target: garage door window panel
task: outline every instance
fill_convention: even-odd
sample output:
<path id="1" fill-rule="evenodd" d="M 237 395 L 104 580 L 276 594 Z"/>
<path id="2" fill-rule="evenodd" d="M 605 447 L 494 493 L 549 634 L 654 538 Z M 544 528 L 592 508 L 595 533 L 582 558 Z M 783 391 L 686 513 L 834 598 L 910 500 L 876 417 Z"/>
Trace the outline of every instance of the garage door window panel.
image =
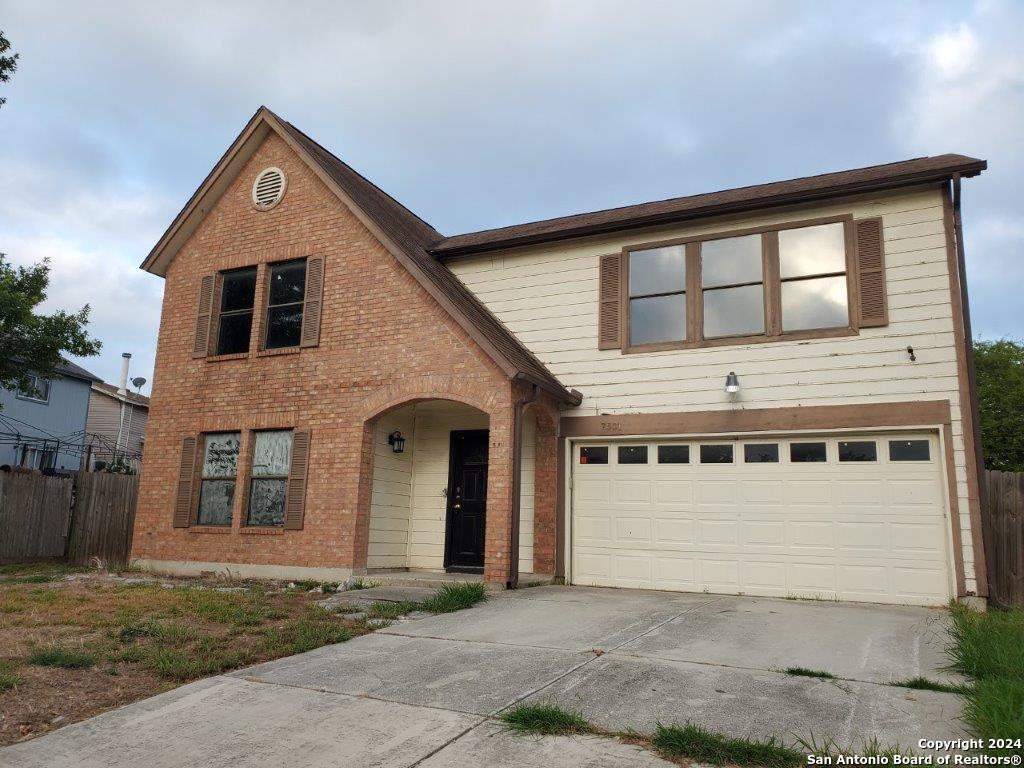
<path id="1" fill-rule="evenodd" d="M 733 463 L 733 444 L 705 444 L 700 446 L 700 464 L 729 464 Z"/>
<path id="2" fill-rule="evenodd" d="M 928 440 L 889 440 L 889 455 L 890 461 L 897 462 L 926 462 L 930 461 L 930 448 Z"/>
<path id="3" fill-rule="evenodd" d="M 840 462 L 873 462 L 877 461 L 877 447 L 875 441 L 839 441 L 838 446 L 838 457 Z"/>
<path id="4" fill-rule="evenodd" d="M 617 452 L 618 464 L 622 465 L 639 464 L 648 464 L 648 448 L 645 446 L 619 446 Z"/>
<path id="5" fill-rule="evenodd" d="M 690 450 L 688 445 L 658 445 L 658 464 L 685 464 L 689 463 L 690 457 Z"/>
<path id="6" fill-rule="evenodd" d="M 759 443 L 757 444 L 746 444 L 744 447 L 744 463 L 779 463 L 779 447 L 777 443 Z"/>
<path id="7" fill-rule="evenodd" d="M 580 448 L 580 464 L 593 464 L 604 465 L 608 464 L 608 446 L 585 446 Z"/>
<path id="8" fill-rule="evenodd" d="M 824 442 L 795 442 L 790 444 L 790 463 L 823 463 L 827 462 L 827 444 Z"/>

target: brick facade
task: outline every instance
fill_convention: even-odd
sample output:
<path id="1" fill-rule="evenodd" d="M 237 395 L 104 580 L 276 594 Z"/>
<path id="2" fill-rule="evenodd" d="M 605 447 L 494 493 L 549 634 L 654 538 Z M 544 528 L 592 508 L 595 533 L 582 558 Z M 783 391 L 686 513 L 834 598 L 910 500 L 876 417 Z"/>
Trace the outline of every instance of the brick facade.
<path id="1" fill-rule="evenodd" d="M 271 132 L 167 268 L 152 400 L 133 545 L 134 559 L 361 570 L 365 569 L 373 455 L 370 448 L 375 420 L 388 411 L 413 401 L 440 398 L 464 402 L 490 415 L 490 452 L 485 579 L 504 583 L 508 572 L 513 401 L 521 392 L 464 331 L 376 239 L 277 134 Z M 251 429 L 291 427 L 311 430 L 310 464 L 303 530 L 248 529 L 243 525 L 253 442 Z M 171 527 L 183 438 L 207 431 L 243 432 L 231 528 Z M 259 352 L 268 263 L 313 254 L 326 259 L 320 346 L 298 350 Z M 206 274 L 259 263 L 250 353 L 201 359 L 192 359 L 200 279 Z M 554 563 L 554 406 L 538 407 L 538 463 L 536 556 L 539 563 Z M 255 174 L 269 165 L 283 169 L 288 179 L 287 193 L 277 207 L 261 213 L 251 204 L 250 191 Z"/>

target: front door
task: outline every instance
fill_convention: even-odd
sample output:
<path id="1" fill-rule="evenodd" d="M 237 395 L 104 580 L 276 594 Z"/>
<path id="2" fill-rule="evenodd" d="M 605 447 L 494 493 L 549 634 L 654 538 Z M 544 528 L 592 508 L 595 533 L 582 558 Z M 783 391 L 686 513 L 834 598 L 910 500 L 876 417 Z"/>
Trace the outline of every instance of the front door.
<path id="1" fill-rule="evenodd" d="M 484 560 L 489 430 L 462 430 L 451 432 L 449 485 L 448 492 L 445 565 L 447 570 L 462 572 L 479 572 L 483 570 Z"/>

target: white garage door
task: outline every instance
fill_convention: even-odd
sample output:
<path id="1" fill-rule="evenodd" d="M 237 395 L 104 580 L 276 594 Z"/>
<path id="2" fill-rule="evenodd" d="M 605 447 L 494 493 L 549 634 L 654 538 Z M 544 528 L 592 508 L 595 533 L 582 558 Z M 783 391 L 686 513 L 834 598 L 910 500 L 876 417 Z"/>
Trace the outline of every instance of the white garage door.
<path id="1" fill-rule="evenodd" d="M 737 594 L 916 604 L 944 604 L 952 593 L 939 445 L 935 434 L 889 434 L 627 442 L 582 441 L 574 444 L 571 535 L 571 579 L 575 584 Z"/>

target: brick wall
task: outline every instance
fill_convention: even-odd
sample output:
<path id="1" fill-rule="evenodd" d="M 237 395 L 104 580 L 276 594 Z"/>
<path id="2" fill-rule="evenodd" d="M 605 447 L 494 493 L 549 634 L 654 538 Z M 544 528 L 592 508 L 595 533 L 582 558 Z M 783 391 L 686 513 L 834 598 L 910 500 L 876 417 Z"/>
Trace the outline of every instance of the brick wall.
<path id="1" fill-rule="evenodd" d="M 482 408 L 490 414 L 492 431 L 487 568 L 492 579 L 506 564 L 508 544 L 499 538 L 508 525 L 512 385 L 483 352 L 276 134 L 271 133 L 176 257 L 167 272 L 146 449 L 133 546 L 134 559 L 346 568 L 364 565 L 369 494 L 365 482 L 372 469 L 372 453 L 365 448 L 367 420 L 412 399 L 444 396 Z M 308 255 L 325 257 L 324 303 L 319 347 L 288 353 L 256 353 L 261 327 L 258 310 L 266 289 L 266 269 L 260 269 L 256 294 L 257 312 L 249 354 L 228 359 L 192 359 L 200 277 L 214 271 Z M 300 531 L 247 531 L 242 524 L 248 485 L 247 459 L 252 452 L 250 430 L 272 427 L 307 427 L 312 433 L 304 529 Z M 218 429 L 243 431 L 233 524 L 230 529 L 171 527 L 182 438 Z M 257 172 L 270 165 L 282 168 L 289 179 L 283 202 L 268 212 L 257 212 L 250 202 L 250 189 Z"/>

